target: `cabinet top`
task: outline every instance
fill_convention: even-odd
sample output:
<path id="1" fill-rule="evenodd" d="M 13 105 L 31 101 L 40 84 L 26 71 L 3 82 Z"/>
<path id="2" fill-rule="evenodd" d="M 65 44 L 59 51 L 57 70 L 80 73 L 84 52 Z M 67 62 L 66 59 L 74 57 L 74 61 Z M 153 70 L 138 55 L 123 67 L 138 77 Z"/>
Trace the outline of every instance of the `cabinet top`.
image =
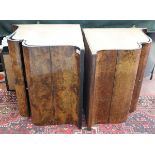
<path id="1" fill-rule="evenodd" d="M 139 49 L 141 48 L 143 43 L 149 43 L 151 42 L 151 38 L 150 38 L 144 33 L 142 28 L 86 28 L 84 29 L 83 29 L 85 37 L 90 48 L 92 53 L 95 53 L 102 50 L 132 50 Z"/>
<path id="2" fill-rule="evenodd" d="M 10 38 L 13 40 L 23 40 L 23 45 L 26 46 L 66 46 L 76 46 L 80 48 L 80 49 L 84 49 L 83 39 L 80 25 L 78 24 L 25 24 L 21 25 L 16 25 L 17 28 Z"/>

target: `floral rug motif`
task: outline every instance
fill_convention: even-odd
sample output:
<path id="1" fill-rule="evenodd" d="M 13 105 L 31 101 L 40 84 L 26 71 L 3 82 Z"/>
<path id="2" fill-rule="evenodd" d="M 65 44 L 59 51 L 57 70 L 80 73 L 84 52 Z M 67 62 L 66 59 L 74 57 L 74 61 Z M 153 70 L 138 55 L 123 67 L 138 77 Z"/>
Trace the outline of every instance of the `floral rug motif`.
<path id="1" fill-rule="evenodd" d="M 29 118 L 21 117 L 18 112 L 17 100 L 16 97 L 15 92 L 11 91 L 7 91 L 6 89 L 0 89 L 0 133 L 13 134 L 52 134 L 56 133 L 65 134 L 125 134 L 144 133 L 155 134 L 155 96 L 140 96 L 138 106 L 136 112 L 129 114 L 128 120 L 124 123 L 116 124 L 98 124 L 92 127 L 91 131 L 87 131 L 85 121 L 83 116 L 83 126 L 81 130 L 79 130 L 76 126 L 72 125 L 60 125 L 40 126 L 36 126 L 31 123 L 31 118 Z"/>

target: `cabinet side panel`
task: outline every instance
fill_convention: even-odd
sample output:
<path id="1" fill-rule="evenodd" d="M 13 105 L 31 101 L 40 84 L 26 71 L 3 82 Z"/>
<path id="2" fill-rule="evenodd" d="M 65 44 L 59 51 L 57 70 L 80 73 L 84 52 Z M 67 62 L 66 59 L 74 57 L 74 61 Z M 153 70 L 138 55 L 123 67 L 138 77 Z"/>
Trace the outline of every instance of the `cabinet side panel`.
<path id="1" fill-rule="evenodd" d="M 71 123 L 77 125 L 78 125 L 79 121 L 80 99 L 80 56 L 76 51 L 75 47 L 65 46 L 59 47 L 52 47 L 50 48 L 51 54 L 52 72 L 53 90 L 53 94 L 54 100 L 53 98 L 55 109 L 55 123 L 58 124 L 62 124 Z"/>
<path id="2" fill-rule="evenodd" d="M 93 105 L 94 101 L 93 103 L 94 95 L 94 80 L 95 76 L 96 62 L 96 53 L 94 56 L 92 53 L 87 42 L 87 38 L 86 40 L 85 36 L 83 32 L 83 38 L 85 47 L 84 64 L 84 88 L 83 103 L 84 111 L 85 113 L 87 126 L 90 131 L 92 124 L 93 126 L 94 119 L 93 121 L 94 116 Z"/>
<path id="3" fill-rule="evenodd" d="M 96 62 L 95 82 L 94 89 L 94 113 L 95 111 L 94 118 L 95 116 L 94 121 L 96 123 L 108 123 L 110 106 L 112 97 L 113 90 L 113 86 L 115 73 L 116 63 L 117 55 L 117 51 L 101 51 L 97 53 Z"/>
<path id="4" fill-rule="evenodd" d="M 51 59 L 49 47 L 23 47 L 24 53 L 24 59 L 26 71 L 26 75 L 27 79 L 29 96 L 30 100 L 30 104 L 32 116 L 32 122 L 37 125 L 42 125 L 53 124 L 54 122 L 54 106 L 52 100 L 52 93 L 51 64 Z"/>
<path id="5" fill-rule="evenodd" d="M 12 67 L 12 62 L 11 58 L 9 54 L 4 54 L 3 57 L 5 67 L 5 71 L 7 75 L 7 79 L 8 89 L 11 90 L 15 90 L 15 80 L 14 73 Z"/>
<path id="6" fill-rule="evenodd" d="M 145 68 L 146 66 L 149 53 L 151 45 L 152 44 L 143 44 L 142 47 L 143 45 L 141 53 L 140 58 L 138 69 L 135 83 L 134 87 L 134 91 L 133 92 L 131 104 L 130 108 L 130 112 L 132 112 L 136 110 L 136 108 L 138 100 L 140 93 L 141 88 L 144 75 Z"/>
<path id="7" fill-rule="evenodd" d="M 16 94 L 18 102 L 18 106 L 20 115 L 25 116 L 29 116 L 30 114 L 28 102 L 26 94 L 26 89 L 24 79 L 23 67 L 22 62 L 21 52 L 22 52 L 20 48 L 20 42 L 16 41 L 14 41 L 8 40 L 8 45 L 10 54 L 12 61 L 12 66 L 15 77 L 15 86 Z"/>
<path id="8" fill-rule="evenodd" d="M 130 107 L 133 91 L 135 82 L 138 65 L 139 64 L 140 50 L 131 51 L 118 51 L 117 63 L 116 68 L 114 85 L 113 94 L 111 105 L 109 122 L 112 123 L 119 123 L 125 121 L 127 118 Z"/>

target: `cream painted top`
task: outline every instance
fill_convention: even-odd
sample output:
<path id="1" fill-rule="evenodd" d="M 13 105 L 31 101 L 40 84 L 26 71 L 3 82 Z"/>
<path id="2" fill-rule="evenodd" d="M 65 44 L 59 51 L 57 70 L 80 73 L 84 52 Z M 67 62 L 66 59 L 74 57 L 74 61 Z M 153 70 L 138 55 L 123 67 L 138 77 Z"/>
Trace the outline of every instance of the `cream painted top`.
<path id="1" fill-rule="evenodd" d="M 12 35 L 12 39 L 19 40 L 23 40 L 23 45 L 28 46 L 64 46 L 62 45 L 76 46 L 80 48 L 80 49 L 84 49 L 83 39 L 80 25 L 78 24 L 27 24 L 25 25 L 17 25 L 18 27 L 16 31 Z"/>
<path id="2" fill-rule="evenodd" d="M 103 50 L 130 50 L 139 49 L 142 47 L 142 43 L 147 43 L 151 42 L 151 38 L 150 38 L 139 28 L 87 28 L 83 29 L 85 36 L 92 53 L 94 54 L 98 51 Z"/>

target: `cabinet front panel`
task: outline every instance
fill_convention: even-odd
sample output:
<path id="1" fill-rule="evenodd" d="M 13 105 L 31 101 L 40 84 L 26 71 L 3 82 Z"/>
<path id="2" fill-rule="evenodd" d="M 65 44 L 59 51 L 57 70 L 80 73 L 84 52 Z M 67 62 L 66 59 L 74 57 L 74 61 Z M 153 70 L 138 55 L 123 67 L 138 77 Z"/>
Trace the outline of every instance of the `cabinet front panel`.
<path id="1" fill-rule="evenodd" d="M 110 109 L 110 105 L 112 97 L 114 80 L 115 70 L 116 65 L 117 53 L 116 51 L 101 51 L 97 53 L 96 60 L 96 69 L 95 74 L 94 97 L 94 118 L 95 118 L 94 122 L 97 123 L 108 123 Z"/>
<path id="2" fill-rule="evenodd" d="M 137 72 L 138 64 L 139 64 L 140 50 L 134 51 L 119 51 L 118 53 L 116 69 L 115 76 L 113 92 L 113 95 L 111 105 L 110 114 L 110 118 L 109 122 L 112 123 L 117 123 L 125 121 L 127 118 L 131 102 L 134 86 Z"/>
<path id="3" fill-rule="evenodd" d="M 70 123 L 78 125 L 79 117 L 80 92 L 80 55 L 76 51 L 75 47 L 65 46 L 60 47 L 24 47 L 24 59 L 26 67 L 26 73 L 28 84 L 28 88 L 30 100 L 31 109 L 32 113 L 32 119 L 33 123 L 42 125 L 49 124 L 63 124 Z"/>

